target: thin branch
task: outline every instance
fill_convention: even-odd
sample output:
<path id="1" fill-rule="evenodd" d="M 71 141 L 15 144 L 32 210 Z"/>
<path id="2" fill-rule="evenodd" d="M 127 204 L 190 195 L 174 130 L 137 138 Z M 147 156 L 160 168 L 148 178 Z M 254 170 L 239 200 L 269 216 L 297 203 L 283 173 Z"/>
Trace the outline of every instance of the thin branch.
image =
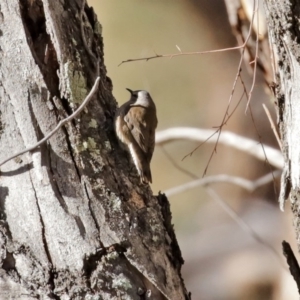
<path id="1" fill-rule="evenodd" d="M 275 136 L 278 144 L 280 148 L 281 149 L 282 149 L 282 145 L 277 129 L 275 125 L 268 109 L 265 105 L 266 104 L 262 104 L 263 107 L 270 123 L 271 127 L 271 129 L 272 129 Z"/>
<path id="2" fill-rule="evenodd" d="M 37 143 L 36 144 L 25 149 L 9 157 L 1 162 L 0 161 L 0 166 L 1 166 L 12 159 L 35 149 L 47 141 L 52 136 L 65 124 L 73 119 L 80 114 L 80 113 L 92 98 L 97 90 L 100 81 L 100 77 L 97 77 L 93 86 L 91 90 L 82 103 L 75 112 L 68 117 L 60 121 L 56 127 L 41 140 Z"/>
<path id="3" fill-rule="evenodd" d="M 255 4 L 254 2 L 253 11 L 253 15 L 252 19 L 250 23 L 248 34 L 246 38 L 241 51 L 241 55 L 236 75 L 232 88 L 227 107 L 223 117 L 223 119 L 218 129 L 218 135 L 215 143 L 214 148 L 210 156 L 202 176 L 206 176 L 205 175 L 207 171 L 214 154 L 217 152 L 217 148 L 220 137 L 224 126 L 230 118 L 230 116 L 228 116 L 230 107 L 236 87 L 239 78 L 241 78 L 241 68 L 246 47 L 247 43 L 251 36 L 253 24 L 255 8 Z M 250 102 L 251 96 L 249 99 L 248 97 L 248 102 Z"/>
<path id="4" fill-rule="evenodd" d="M 255 122 L 254 117 L 250 103 L 249 104 L 249 109 L 252 121 L 258 137 L 260 145 L 261 145 L 261 150 L 262 148 L 265 158 L 265 160 L 269 168 L 271 173 L 273 174 L 273 170 L 272 166 L 271 166 L 267 155 L 265 149 L 265 147 L 262 141 L 262 138 L 259 132 Z M 277 198 L 278 194 L 277 189 L 275 181 L 275 177 L 273 175 L 273 184 L 274 192 Z"/>
<path id="5" fill-rule="evenodd" d="M 225 48 L 212 50 L 202 51 L 182 52 L 180 48 L 179 49 L 180 53 L 160 54 L 156 54 L 155 52 L 155 55 L 141 58 L 129 59 L 123 61 L 117 66 L 119 66 L 125 63 L 139 61 L 146 61 L 146 62 L 153 59 L 162 58 L 168 58 L 173 59 L 171 58 L 179 56 L 198 55 L 207 54 L 224 52 L 237 50 L 242 49 L 242 53 L 241 56 L 243 56 L 245 48 L 247 44 L 249 39 L 251 36 L 253 24 L 253 17 L 250 23 L 249 31 L 247 37 L 242 45 L 234 47 Z M 176 45 L 176 46 L 178 50 L 178 46 Z M 254 8 L 255 10 L 255 5 Z"/>
<path id="6" fill-rule="evenodd" d="M 222 135 L 219 138 L 219 142 L 224 145 L 229 146 L 247 153 L 257 158 L 257 159 L 265 161 L 267 156 L 269 163 L 273 166 L 277 168 L 282 169 L 283 165 L 283 160 L 282 153 L 278 150 L 264 144 L 264 150 L 262 148 L 260 144 L 255 141 L 248 138 L 243 137 L 231 132 L 227 131 L 223 131 Z M 214 130 L 206 129 L 202 129 L 187 127 L 174 127 L 156 133 L 156 144 L 161 145 L 176 140 L 188 140 L 200 142 L 206 141 L 210 143 L 216 143 L 217 137 L 212 135 L 216 132 Z M 210 136 L 212 137 L 209 140 L 206 138 Z M 267 155 L 265 157 L 264 151 Z"/>
<path id="7" fill-rule="evenodd" d="M 271 166 L 267 155 L 265 150 L 265 146 L 262 142 L 262 138 L 257 127 L 255 122 L 254 117 L 249 100 L 249 97 L 251 96 L 248 95 L 246 87 L 244 82 L 242 78 L 240 76 L 240 80 L 244 89 L 245 94 L 246 93 L 248 100 L 247 104 L 249 108 L 251 118 L 253 126 L 254 126 L 259 142 L 265 158 L 265 160 L 269 167 L 272 174 L 273 171 Z M 275 177 L 274 180 L 274 190 L 276 197 L 277 195 L 277 190 L 275 182 Z"/>
<path id="8" fill-rule="evenodd" d="M 274 177 L 279 177 L 282 171 L 275 171 L 277 172 L 267 174 L 253 181 L 240 177 L 232 176 L 225 174 L 221 174 L 213 176 L 210 176 L 198 179 L 167 190 L 164 193 L 169 197 L 186 191 L 200 186 L 204 186 L 209 184 L 220 183 L 229 183 L 240 187 L 245 189 L 250 192 L 254 191 L 258 188 L 272 181 Z"/>
<path id="9" fill-rule="evenodd" d="M 217 147 L 219 142 L 223 127 L 226 124 L 230 117 L 227 118 L 230 106 L 233 98 L 234 92 L 236 88 L 237 81 L 240 75 L 242 62 L 243 60 L 243 54 L 245 50 L 245 48 L 243 48 L 239 64 L 238 66 L 238 70 L 233 84 L 231 93 L 229 99 L 227 107 L 222 120 L 220 126 L 218 126 L 217 134 L 217 138 L 215 142 L 215 144 L 208 161 L 203 173 L 203 175 L 204 177 L 208 169 L 210 163 L 213 157 L 213 156 L 217 151 Z"/>
<path id="10" fill-rule="evenodd" d="M 269 250 L 274 254 L 275 254 L 277 258 L 281 258 L 280 259 L 281 264 L 285 270 L 287 270 L 286 268 L 283 264 L 281 257 L 272 246 L 267 243 L 260 238 L 256 233 L 243 219 L 239 217 L 237 213 L 228 205 L 226 201 L 219 196 L 212 188 L 208 186 L 208 182 L 207 181 L 205 188 L 208 193 L 213 197 L 227 214 L 238 224 L 238 226 L 254 239 L 256 241 L 261 244 Z M 273 178 L 274 174 L 267 174 L 267 175 L 260 178 L 258 182 L 260 182 L 261 185 L 268 180 L 268 177 Z M 180 167 L 176 161 L 172 159 L 171 158 L 171 162 L 174 166 L 174 167 L 178 169 L 182 172 L 184 168 Z M 198 176 L 188 171 L 184 172 L 191 177 L 192 178 L 194 178 Z M 208 176 L 207 178 L 203 178 L 199 180 L 207 180 Z M 169 160 L 171 157 L 169 154 L 167 157 Z M 169 195 L 170 197 L 170 192 Z"/>
<path id="11" fill-rule="evenodd" d="M 214 133 L 201 143 L 188 154 L 183 157 L 182 159 L 183 161 L 186 157 L 191 156 L 195 153 L 194 152 L 207 142 L 213 136 L 218 133 L 221 129 L 221 127 L 219 127 Z M 245 92 L 243 92 L 238 102 L 230 114 L 229 114 L 224 122 L 224 124 L 226 124 L 228 120 L 229 120 L 236 110 L 237 109 L 245 94 Z"/>
<path id="12" fill-rule="evenodd" d="M 221 198 L 217 192 L 212 188 L 210 186 L 206 186 L 206 190 L 209 195 L 222 207 L 222 209 L 226 211 L 228 215 L 232 216 L 231 217 L 239 226 L 241 228 L 247 233 L 256 241 L 262 245 L 275 255 L 279 261 L 281 265 L 287 271 L 286 267 L 283 263 L 281 255 L 273 248 L 273 246 L 267 243 L 245 222 L 233 209 L 225 200 Z"/>
<path id="13" fill-rule="evenodd" d="M 184 168 L 177 164 L 175 160 L 172 157 L 165 149 L 162 144 L 161 146 L 160 144 L 161 149 L 167 158 L 175 168 L 176 168 L 183 173 L 184 173 L 190 177 L 194 179 L 198 179 L 199 177 L 195 174 Z"/>
<path id="14" fill-rule="evenodd" d="M 245 112 L 247 112 L 252 96 L 256 80 L 257 63 L 258 53 L 259 38 L 259 34 L 260 33 L 256 32 L 256 38 L 255 53 L 255 57 L 253 62 L 254 64 L 253 73 L 253 77 L 251 87 L 248 95 L 248 99 Z M 251 24 L 255 23 L 254 22 L 255 13 L 257 16 L 257 27 L 259 31 L 259 25 L 258 6 L 258 2 L 257 0 L 253 2 L 253 13 L 251 21 Z"/>
<path id="15" fill-rule="evenodd" d="M 246 44 L 246 41 L 244 44 L 239 46 L 227 48 L 218 49 L 212 50 L 202 51 L 182 52 L 178 53 L 162 54 L 154 54 L 156 55 L 141 58 L 131 59 L 125 60 L 121 62 L 118 66 L 119 66 L 125 63 L 139 61 L 147 61 L 158 58 L 168 58 L 172 59 L 174 57 L 180 56 L 197 55 L 225 52 L 229 51 L 238 50 L 244 48 Z"/>

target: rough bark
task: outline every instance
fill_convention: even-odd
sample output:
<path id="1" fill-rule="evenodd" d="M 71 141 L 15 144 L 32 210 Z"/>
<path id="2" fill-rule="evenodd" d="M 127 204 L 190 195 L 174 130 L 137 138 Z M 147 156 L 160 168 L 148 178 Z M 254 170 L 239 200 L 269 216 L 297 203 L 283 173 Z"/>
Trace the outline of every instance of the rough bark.
<path id="1" fill-rule="evenodd" d="M 296 231 L 299 250 L 300 250 L 300 220 L 299 216 L 300 194 L 300 101 L 300 43 L 299 45 L 300 37 L 300 0 L 290 0 L 278 1 L 272 0 L 266 0 L 264 1 L 270 38 L 270 45 L 272 45 L 275 58 L 276 78 L 275 91 L 277 102 L 276 102 L 278 117 L 278 121 L 282 142 L 282 150 L 285 163 L 281 183 L 280 202 L 283 210 L 284 202 L 288 197 L 293 205 L 291 205 L 294 216 L 294 223 Z"/>
<path id="2" fill-rule="evenodd" d="M 258 68 L 263 71 L 265 80 L 275 96 L 275 104 L 277 111 L 277 122 L 281 137 L 281 148 L 284 159 L 284 163 L 281 181 L 281 186 L 279 198 L 280 207 L 283 211 L 285 202 L 288 198 L 291 202 L 291 207 L 294 215 L 293 220 L 296 232 L 296 238 L 298 245 L 298 249 L 300 252 L 300 219 L 299 217 L 300 195 L 300 90 L 299 86 L 300 78 L 300 0 L 285 0 L 281 1 L 273 0 L 263 0 L 265 17 L 267 21 L 259 20 L 260 34 L 256 39 L 258 30 L 254 28 L 257 21 L 256 14 L 251 28 L 250 24 L 253 14 L 253 5 L 262 4 L 260 1 L 225 0 L 229 16 L 229 20 L 240 45 L 244 43 L 248 35 L 250 26 L 252 31 L 245 49 L 245 54 L 244 59 L 247 66 L 252 61 L 258 49 Z M 287 263 L 289 266 L 291 274 L 295 280 L 299 289 L 300 283 L 299 270 L 299 266 L 290 246 L 287 242 L 283 241 L 283 253 L 287 258 Z M 265 29 L 265 23 L 268 28 L 268 33 Z"/>
<path id="3" fill-rule="evenodd" d="M 61 119 L 69 115 L 84 98 L 92 86 L 97 76 L 102 77 L 97 94 L 78 118 L 69 123 L 43 146 L 1 166 L 0 189 L 0 299 L 189 299 L 179 271 L 183 262 L 171 223 L 171 216 L 168 201 L 163 195 L 153 196 L 150 187 L 140 185 L 136 171 L 126 152 L 119 147 L 113 131 L 113 119 L 117 104 L 112 95 L 112 84 L 107 76 L 103 60 L 103 44 L 101 34 L 101 26 L 92 10 L 81 0 L 0 0 L 0 160 L 35 143 L 52 130 Z"/>

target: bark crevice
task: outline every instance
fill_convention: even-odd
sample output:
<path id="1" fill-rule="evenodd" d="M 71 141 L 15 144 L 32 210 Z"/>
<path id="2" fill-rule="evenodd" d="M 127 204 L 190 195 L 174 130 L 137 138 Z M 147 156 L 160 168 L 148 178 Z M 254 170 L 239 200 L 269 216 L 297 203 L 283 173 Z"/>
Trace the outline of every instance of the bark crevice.
<path id="1" fill-rule="evenodd" d="M 42 215 L 38 197 L 37 198 L 37 193 L 35 189 L 34 183 L 31 176 L 30 171 L 29 172 L 29 176 L 31 183 L 32 188 L 36 202 L 37 207 L 39 215 L 40 221 L 40 225 L 42 236 L 43 243 L 45 252 L 49 263 L 50 264 L 50 268 L 52 268 L 53 264 L 50 252 L 48 246 L 45 231 L 45 226 Z"/>
<path id="2" fill-rule="evenodd" d="M 59 78 L 57 73 L 59 66 L 57 59 L 57 55 L 53 44 L 50 36 L 47 32 L 45 14 L 43 1 L 39 0 L 31 1 L 26 0 L 22 0 L 20 3 L 20 10 L 23 23 L 24 29 L 27 34 L 27 41 L 32 53 L 34 59 L 40 70 L 42 74 L 46 84 L 52 96 L 59 96 Z"/>

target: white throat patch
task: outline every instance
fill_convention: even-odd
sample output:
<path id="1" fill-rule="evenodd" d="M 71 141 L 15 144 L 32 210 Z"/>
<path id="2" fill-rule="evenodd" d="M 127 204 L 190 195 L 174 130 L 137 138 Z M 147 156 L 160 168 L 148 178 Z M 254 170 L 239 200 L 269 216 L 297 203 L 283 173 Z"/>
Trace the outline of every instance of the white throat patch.
<path id="1" fill-rule="evenodd" d="M 150 103 L 150 97 L 148 92 L 144 91 L 139 91 L 138 94 L 137 101 L 136 99 L 135 105 L 140 105 L 146 107 L 148 107 Z"/>

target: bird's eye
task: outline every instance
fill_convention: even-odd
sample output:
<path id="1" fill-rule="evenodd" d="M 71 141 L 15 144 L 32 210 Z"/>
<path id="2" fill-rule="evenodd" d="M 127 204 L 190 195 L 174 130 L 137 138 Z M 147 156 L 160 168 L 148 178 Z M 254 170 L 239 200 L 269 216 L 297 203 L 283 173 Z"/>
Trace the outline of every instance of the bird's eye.
<path id="1" fill-rule="evenodd" d="M 134 98 L 137 98 L 137 94 L 132 94 L 133 99 Z"/>

